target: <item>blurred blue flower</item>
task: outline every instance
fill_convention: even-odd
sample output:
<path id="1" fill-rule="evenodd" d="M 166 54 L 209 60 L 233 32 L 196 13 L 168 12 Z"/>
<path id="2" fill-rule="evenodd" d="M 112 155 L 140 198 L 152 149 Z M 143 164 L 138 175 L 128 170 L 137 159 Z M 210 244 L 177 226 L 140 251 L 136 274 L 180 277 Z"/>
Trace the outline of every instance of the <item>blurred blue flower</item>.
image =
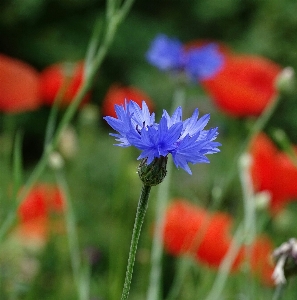
<path id="1" fill-rule="evenodd" d="M 192 49 L 186 50 L 178 39 L 171 39 L 163 34 L 159 34 L 152 42 L 150 47 L 146 54 L 146 58 L 149 63 L 163 71 L 174 71 L 185 72 L 187 76 L 193 80 L 200 80 L 207 79 L 215 75 L 220 69 L 225 61 L 223 55 L 219 52 L 218 47 L 215 43 L 212 43 Z"/>
<path id="2" fill-rule="evenodd" d="M 201 80 L 208 79 L 215 75 L 220 69 L 224 63 L 224 59 L 222 54 L 218 51 L 218 47 L 215 43 L 211 43 L 201 47 L 187 51 L 184 55 L 184 68 L 189 77 L 195 80 Z"/>
<path id="3" fill-rule="evenodd" d="M 155 116 L 149 112 L 147 105 L 143 100 L 142 109 L 132 100 L 123 106 L 115 105 L 117 118 L 108 116 L 104 118 L 107 122 L 119 134 L 109 134 L 116 137 L 117 145 L 123 147 L 133 146 L 143 151 L 137 159 L 147 159 L 147 165 L 151 164 L 154 159 L 171 154 L 175 165 L 182 168 L 190 174 L 192 174 L 190 169 L 188 163 L 196 164 L 197 163 L 208 163 L 209 161 L 206 155 L 216 153 L 220 151 L 218 148 L 221 144 L 214 141 L 218 134 L 217 128 L 213 128 L 209 130 L 203 130 L 209 120 L 210 116 L 208 115 L 198 118 L 199 113 L 197 108 L 191 117 L 182 122 L 182 108 L 179 106 L 171 116 L 164 110 L 159 124 L 155 122 Z"/>
<path id="4" fill-rule="evenodd" d="M 153 65 L 163 71 L 173 70 L 181 68 L 182 64 L 182 43 L 177 39 L 171 39 L 163 34 L 159 34 L 153 41 L 149 49 L 146 54 L 146 57 L 149 63 Z"/>

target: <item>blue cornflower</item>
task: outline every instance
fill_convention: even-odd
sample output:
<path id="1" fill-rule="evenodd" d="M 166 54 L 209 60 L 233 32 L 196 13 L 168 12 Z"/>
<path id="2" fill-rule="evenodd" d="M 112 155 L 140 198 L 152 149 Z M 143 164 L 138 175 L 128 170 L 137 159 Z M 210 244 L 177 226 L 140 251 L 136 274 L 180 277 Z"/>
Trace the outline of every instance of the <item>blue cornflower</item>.
<path id="1" fill-rule="evenodd" d="M 189 77 L 195 80 L 201 80 L 208 79 L 215 75 L 220 69 L 224 63 L 224 59 L 222 54 L 218 51 L 218 47 L 215 43 L 211 43 L 201 47 L 192 49 L 187 51 L 184 55 L 184 68 Z"/>
<path id="2" fill-rule="evenodd" d="M 181 68 L 182 64 L 182 43 L 177 39 L 171 39 L 163 34 L 159 34 L 153 41 L 149 49 L 146 54 L 146 58 L 150 64 L 151 64 L 163 71 L 174 70 Z"/>
<path id="3" fill-rule="evenodd" d="M 190 174 L 192 174 L 190 169 L 188 163 L 196 164 L 197 163 L 208 163 L 209 161 L 206 155 L 216 153 L 220 151 L 218 148 L 221 144 L 214 141 L 218 134 L 218 128 L 213 128 L 209 130 L 204 129 L 209 120 L 210 116 L 208 114 L 198 119 L 199 113 L 197 108 L 191 117 L 182 122 L 182 108 L 178 107 L 171 116 L 164 109 L 161 119 L 159 123 L 155 123 L 155 115 L 150 113 L 144 100 L 141 109 L 135 102 L 131 100 L 123 106 L 115 105 L 117 118 L 108 116 L 104 118 L 111 127 L 119 133 L 117 134 L 110 134 L 120 143 L 116 146 L 124 147 L 133 146 L 142 151 L 138 159 L 146 159 L 146 164 L 149 165 L 157 158 L 166 157 L 171 153 L 175 165 L 182 168 Z"/>
<path id="4" fill-rule="evenodd" d="M 215 75 L 221 68 L 224 63 L 224 56 L 218 51 L 218 46 L 214 43 L 207 44 L 203 46 L 187 50 L 178 39 L 171 39 L 163 34 L 159 34 L 152 42 L 150 48 L 146 54 L 146 58 L 148 62 L 163 71 L 171 71 L 184 72 L 188 77 L 194 81 L 208 79 Z"/>

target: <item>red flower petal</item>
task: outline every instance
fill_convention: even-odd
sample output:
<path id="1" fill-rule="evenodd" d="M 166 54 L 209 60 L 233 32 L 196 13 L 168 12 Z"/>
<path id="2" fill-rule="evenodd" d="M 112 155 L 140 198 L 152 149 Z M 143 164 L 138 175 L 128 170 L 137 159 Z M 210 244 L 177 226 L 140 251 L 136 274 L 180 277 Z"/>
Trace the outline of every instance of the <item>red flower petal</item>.
<path id="1" fill-rule="evenodd" d="M 277 149 L 273 143 L 263 132 L 255 137 L 251 145 L 250 149 L 250 153 L 252 157 L 251 174 L 253 180 L 254 186 L 256 191 L 262 191 L 266 190 L 270 191 L 273 189 L 274 183 L 275 173 L 277 169 L 276 162 Z"/>
<path id="2" fill-rule="evenodd" d="M 284 207 L 287 203 L 293 200 L 297 201 L 297 184 L 296 186 L 297 178 L 297 168 L 292 161 L 292 159 L 285 153 L 279 152 L 276 158 L 277 164 L 277 171 L 275 174 L 275 184 L 273 190 L 273 196 L 271 204 L 273 211 L 278 211 Z"/>
<path id="3" fill-rule="evenodd" d="M 130 86 L 131 87 L 126 87 L 118 85 L 112 85 L 109 89 L 104 99 L 102 106 L 102 114 L 105 116 L 109 116 L 116 117 L 115 109 L 114 108 L 115 104 L 119 105 L 123 105 L 125 102 L 125 98 L 128 102 L 128 100 L 132 100 L 138 104 L 141 108 L 142 102 L 144 99 L 147 105 L 151 112 L 154 108 L 154 105 L 152 101 L 148 95 L 144 92 L 137 88 Z"/>
<path id="4" fill-rule="evenodd" d="M 251 246 L 250 266 L 253 274 L 259 277 L 262 282 L 267 285 L 271 286 L 275 285 L 272 279 L 272 275 L 274 267 L 271 260 L 271 256 L 274 248 L 272 242 L 268 237 L 264 236 L 260 236 L 255 240 Z"/>
<path id="5" fill-rule="evenodd" d="M 270 207 L 272 212 L 276 213 L 282 209 L 285 205 L 293 199 L 297 199 L 297 187 L 296 183 L 297 179 L 297 168 L 293 163 L 287 154 L 282 152 L 277 149 L 269 138 L 264 133 L 260 133 L 254 140 L 251 146 L 250 150 L 253 160 L 251 168 L 251 173 L 254 185 L 255 191 L 263 191 L 267 190 L 271 195 Z"/>
<path id="6" fill-rule="evenodd" d="M 42 98 L 47 105 L 52 105 L 54 102 L 59 92 L 62 92 L 61 106 L 65 106 L 69 105 L 77 93 L 79 89 L 83 82 L 84 66 L 84 62 L 68 63 L 60 63 L 54 64 L 48 67 L 42 71 L 40 81 L 40 86 L 41 94 Z M 87 94 L 82 102 L 84 103 L 88 102 L 90 98 L 90 94 Z"/>
<path id="7" fill-rule="evenodd" d="M 230 247 L 232 242 L 232 238 L 230 234 L 230 231 L 233 221 L 231 216 L 224 213 L 219 212 L 212 215 L 207 225 L 201 242 L 198 248 L 196 255 L 197 259 L 213 267 L 218 268 L 222 262 L 228 251 Z M 240 250 L 233 264 L 232 269 L 233 271 L 238 268 L 243 258 L 242 254 L 244 253 Z"/>
<path id="8" fill-rule="evenodd" d="M 8 113 L 16 113 L 38 109 L 41 105 L 41 102 L 39 92 L 39 75 L 37 71 L 31 66 L 19 60 L 0 54 L 0 111 Z"/>
<path id="9" fill-rule="evenodd" d="M 164 232 L 163 236 L 165 249 L 170 253 L 174 255 L 180 255 L 186 253 L 191 253 L 201 262 L 205 263 L 213 267 L 219 267 L 229 248 L 232 240 L 230 233 L 230 228 L 232 224 L 232 217 L 226 214 L 220 213 L 212 214 L 203 209 L 197 207 L 189 202 L 182 200 L 178 200 L 171 204 L 171 205 L 168 209 L 165 219 Z M 242 251 L 240 251 L 237 256 L 232 268 L 234 270 L 237 268 L 242 260 Z"/>
<path id="10" fill-rule="evenodd" d="M 39 188 L 35 188 L 30 191 L 30 192 L 27 197 L 21 204 L 19 207 L 18 212 L 20 218 L 22 223 L 24 223 L 35 219 L 48 217 L 47 216 L 47 203 L 46 203 L 43 191 Z"/>
<path id="11" fill-rule="evenodd" d="M 226 113 L 235 116 L 240 117 L 245 116 L 256 115 L 260 115 L 275 94 L 276 94 L 275 83 L 276 78 L 282 69 L 277 64 L 264 58 L 253 56 L 242 55 L 232 56 L 231 55 L 226 59 L 223 69 L 210 79 L 205 80 L 200 83 L 211 96 L 216 105 Z"/>
<path id="12" fill-rule="evenodd" d="M 64 204 L 61 192 L 55 187 L 50 185 L 44 184 L 39 184 L 31 190 L 26 198 L 21 204 L 18 209 L 18 214 L 22 223 L 24 223 L 40 218 L 48 218 L 50 212 L 55 212 L 57 213 L 63 211 Z"/>
<path id="13" fill-rule="evenodd" d="M 195 248 L 194 244 L 200 240 L 197 234 L 202 227 L 208 220 L 208 215 L 206 211 L 202 209 L 198 208 L 191 204 L 183 200 L 179 200 L 174 202 L 173 202 L 167 211 L 165 219 L 164 230 L 163 239 L 164 237 L 164 245 L 168 252 L 174 255 L 178 255 L 183 253 L 190 252 L 195 253 Z"/>

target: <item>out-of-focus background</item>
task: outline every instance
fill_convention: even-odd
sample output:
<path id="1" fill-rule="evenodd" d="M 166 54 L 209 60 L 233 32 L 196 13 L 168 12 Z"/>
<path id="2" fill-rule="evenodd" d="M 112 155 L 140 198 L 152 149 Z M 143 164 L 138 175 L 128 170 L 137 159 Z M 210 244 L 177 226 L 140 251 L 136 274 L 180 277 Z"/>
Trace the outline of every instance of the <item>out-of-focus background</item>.
<path id="1" fill-rule="evenodd" d="M 148 1 L 136 0 L 128 16 L 120 26 L 86 99 L 87 104 L 80 107 L 70 126 L 65 130 L 58 148 L 60 156 L 53 163 L 59 165 L 61 157 L 76 220 L 81 259 L 89 266 L 90 290 L 91 299 L 119 299 L 122 288 L 131 234 L 141 183 L 136 173 L 139 153 L 136 149 L 113 147 L 114 141 L 108 134 L 111 130 L 102 118 L 114 105 L 105 104 L 109 90 L 124 87 L 133 87 L 138 91 L 122 90 L 115 97 L 140 97 L 151 102 L 158 120 L 164 109 L 172 111 L 176 81 L 168 72 L 162 72 L 148 63 L 145 55 L 157 34 L 163 33 L 172 38 L 177 38 L 184 44 L 203 41 L 220 43 L 235 53 L 265 57 L 282 67 L 289 66 L 297 70 L 297 2 L 290 0 L 200 0 Z M 0 104 L 0 217 L 4 220 L 11 206 L 9 191 L 13 176 L 12 163 L 13 141 L 17 132 L 21 132 L 24 179 L 28 177 L 42 154 L 46 128 L 53 101 L 52 95 L 62 73 L 66 74 L 83 61 L 96 23 L 104 22 L 106 2 L 99 0 L 2 0 L 0 4 L 0 54 L 26 63 L 34 69 L 34 75 L 42 84 L 42 95 L 45 101 L 35 109 L 10 110 Z M 74 285 L 68 248 L 67 235 L 62 215 L 66 208 L 61 208 L 60 198 L 56 195 L 53 204 L 39 204 L 53 192 L 42 186 L 32 198 L 31 206 L 18 211 L 18 219 L 25 222 L 27 218 L 44 217 L 43 212 L 51 211 L 50 226 L 40 221 L 20 230 L 17 223 L 0 246 L 0 299 L 78 299 Z M 173 169 L 169 193 L 170 199 L 184 199 L 206 209 L 227 213 L 232 220 L 228 233 L 232 236 L 243 217 L 242 191 L 237 170 L 228 186 L 224 186 L 225 179 L 237 163 L 235 159 L 256 117 L 231 116 L 220 109 L 197 81 L 184 86 L 186 101 L 184 105 L 184 118 L 189 117 L 196 106 L 202 115 L 211 113 L 209 127 L 220 127 L 218 141 L 222 143 L 221 152 L 210 158 L 211 164 L 191 166 L 192 177 L 182 170 Z M 151 246 L 154 229 L 157 192 L 156 187 L 152 193 L 139 248 L 131 292 L 131 299 L 145 299 L 149 279 Z M 297 205 L 292 200 L 280 213 L 272 214 L 267 207 L 260 211 L 260 220 L 257 224 L 257 235 L 267 234 L 271 240 L 270 250 L 296 235 L 295 217 L 297 213 Z M 187 266 L 183 281 L 175 299 L 204 299 L 212 287 L 218 269 L 182 256 L 181 261 Z M 229 276 L 223 299 L 271 299 L 275 288 L 252 276 L 248 279 L 252 282 L 252 292 L 243 267 Z M 279 128 L 285 132 L 290 142 L 297 144 L 297 118 L 296 91 L 282 96 L 277 109 L 264 129 L 271 139 Z M 162 299 L 166 299 L 174 285 L 178 286 L 176 276 L 181 274 L 180 257 L 165 251 L 163 255 Z M 39 180 L 39 184 L 54 185 L 56 178 L 50 166 Z M 297 280 L 292 279 L 292 286 L 288 287 L 285 299 L 295 299 L 296 293 L 292 287 Z M 214 195 L 223 186 L 224 194 L 217 203 L 213 203 Z M 5 66 L 8 60 L 3 57 L 0 78 L 7 78 Z M 290 177 L 290 189 L 296 178 L 294 165 Z M 45 71 L 57 64 L 61 65 L 45 75 Z M 287 198 L 297 198 L 294 188 Z M 275 141 L 275 153 L 283 148 Z M 63 116 L 65 106 L 59 111 L 58 120 Z M 15 85 L 7 83 L 7 89 L 13 90 Z M 269 168 L 269 159 L 261 166 Z M 265 153 L 265 145 L 261 149 Z"/>

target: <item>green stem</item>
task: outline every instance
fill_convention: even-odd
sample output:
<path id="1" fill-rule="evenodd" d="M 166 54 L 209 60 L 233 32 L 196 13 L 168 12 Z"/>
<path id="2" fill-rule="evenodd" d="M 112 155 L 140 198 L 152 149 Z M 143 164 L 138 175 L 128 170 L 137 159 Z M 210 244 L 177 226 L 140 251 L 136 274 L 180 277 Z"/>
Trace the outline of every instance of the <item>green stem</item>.
<path id="1" fill-rule="evenodd" d="M 63 130 L 70 122 L 73 118 L 82 100 L 89 89 L 100 66 L 112 42 L 118 26 L 126 16 L 134 0 L 126 0 L 123 4 L 121 8 L 118 9 L 111 18 L 107 20 L 106 30 L 103 41 L 98 50 L 88 70 L 85 75 L 85 79 L 76 95 L 70 105 L 69 105 L 62 118 L 55 133 L 52 138 L 45 147 L 43 155 L 37 164 L 34 169 L 17 198 L 15 208 L 8 213 L 6 218 L 0 228 L 0 244 L 3 239 L 15 221 L 16 219 L 16 209 L 27 195 L 34 184 L 38 179 L 46 168 L 49 157 L 52 152 L 56 147 L 58 143 Z"/>
<path id="2" fill-rule="evenodd" d="M 67 231 L 68 242 L 69 250 L 74 281 L 76 285 L 79 297 L 78 296 L 79 300 L 85 300 L 89 299 L 88 295 L 85 291 L 85 286 L 83 290 L 84 283 L 83 272 L 79 247 L 78 235 L 76 227 L 76 220 L 74 210 L 72 204 L 68 185 L 66 181 L 65 176 L 61 170 L 55 173 L 56 177 L 59 187 L 63 194 L 66 206 L 65 211 L 65 219 Z"/>
<path id="3" fill-rule="evenodd" d="M 274 294 L 272 300 L 279 300 L 281 299 L 284 292 L 284 290 L 285 284 L 280 284 L 276 286 Z"/>
<path id="4" fill-rule="evenodd" d="M 130 248 L 126 273 L 124 285 L 122 293 L 121 300 L 125 300 L 128 299 L 130 287 L 132 279 L 133 269 L 134 264 L 136 255 L 137 247 L 141 231 L 142 226 L 148 205 L 148 201 L 151 188 L 151 186 L 149 186 L 143 185 L 141 193 L 138 204 L 134 226 L 133 230 L 131 243 Z"/>

